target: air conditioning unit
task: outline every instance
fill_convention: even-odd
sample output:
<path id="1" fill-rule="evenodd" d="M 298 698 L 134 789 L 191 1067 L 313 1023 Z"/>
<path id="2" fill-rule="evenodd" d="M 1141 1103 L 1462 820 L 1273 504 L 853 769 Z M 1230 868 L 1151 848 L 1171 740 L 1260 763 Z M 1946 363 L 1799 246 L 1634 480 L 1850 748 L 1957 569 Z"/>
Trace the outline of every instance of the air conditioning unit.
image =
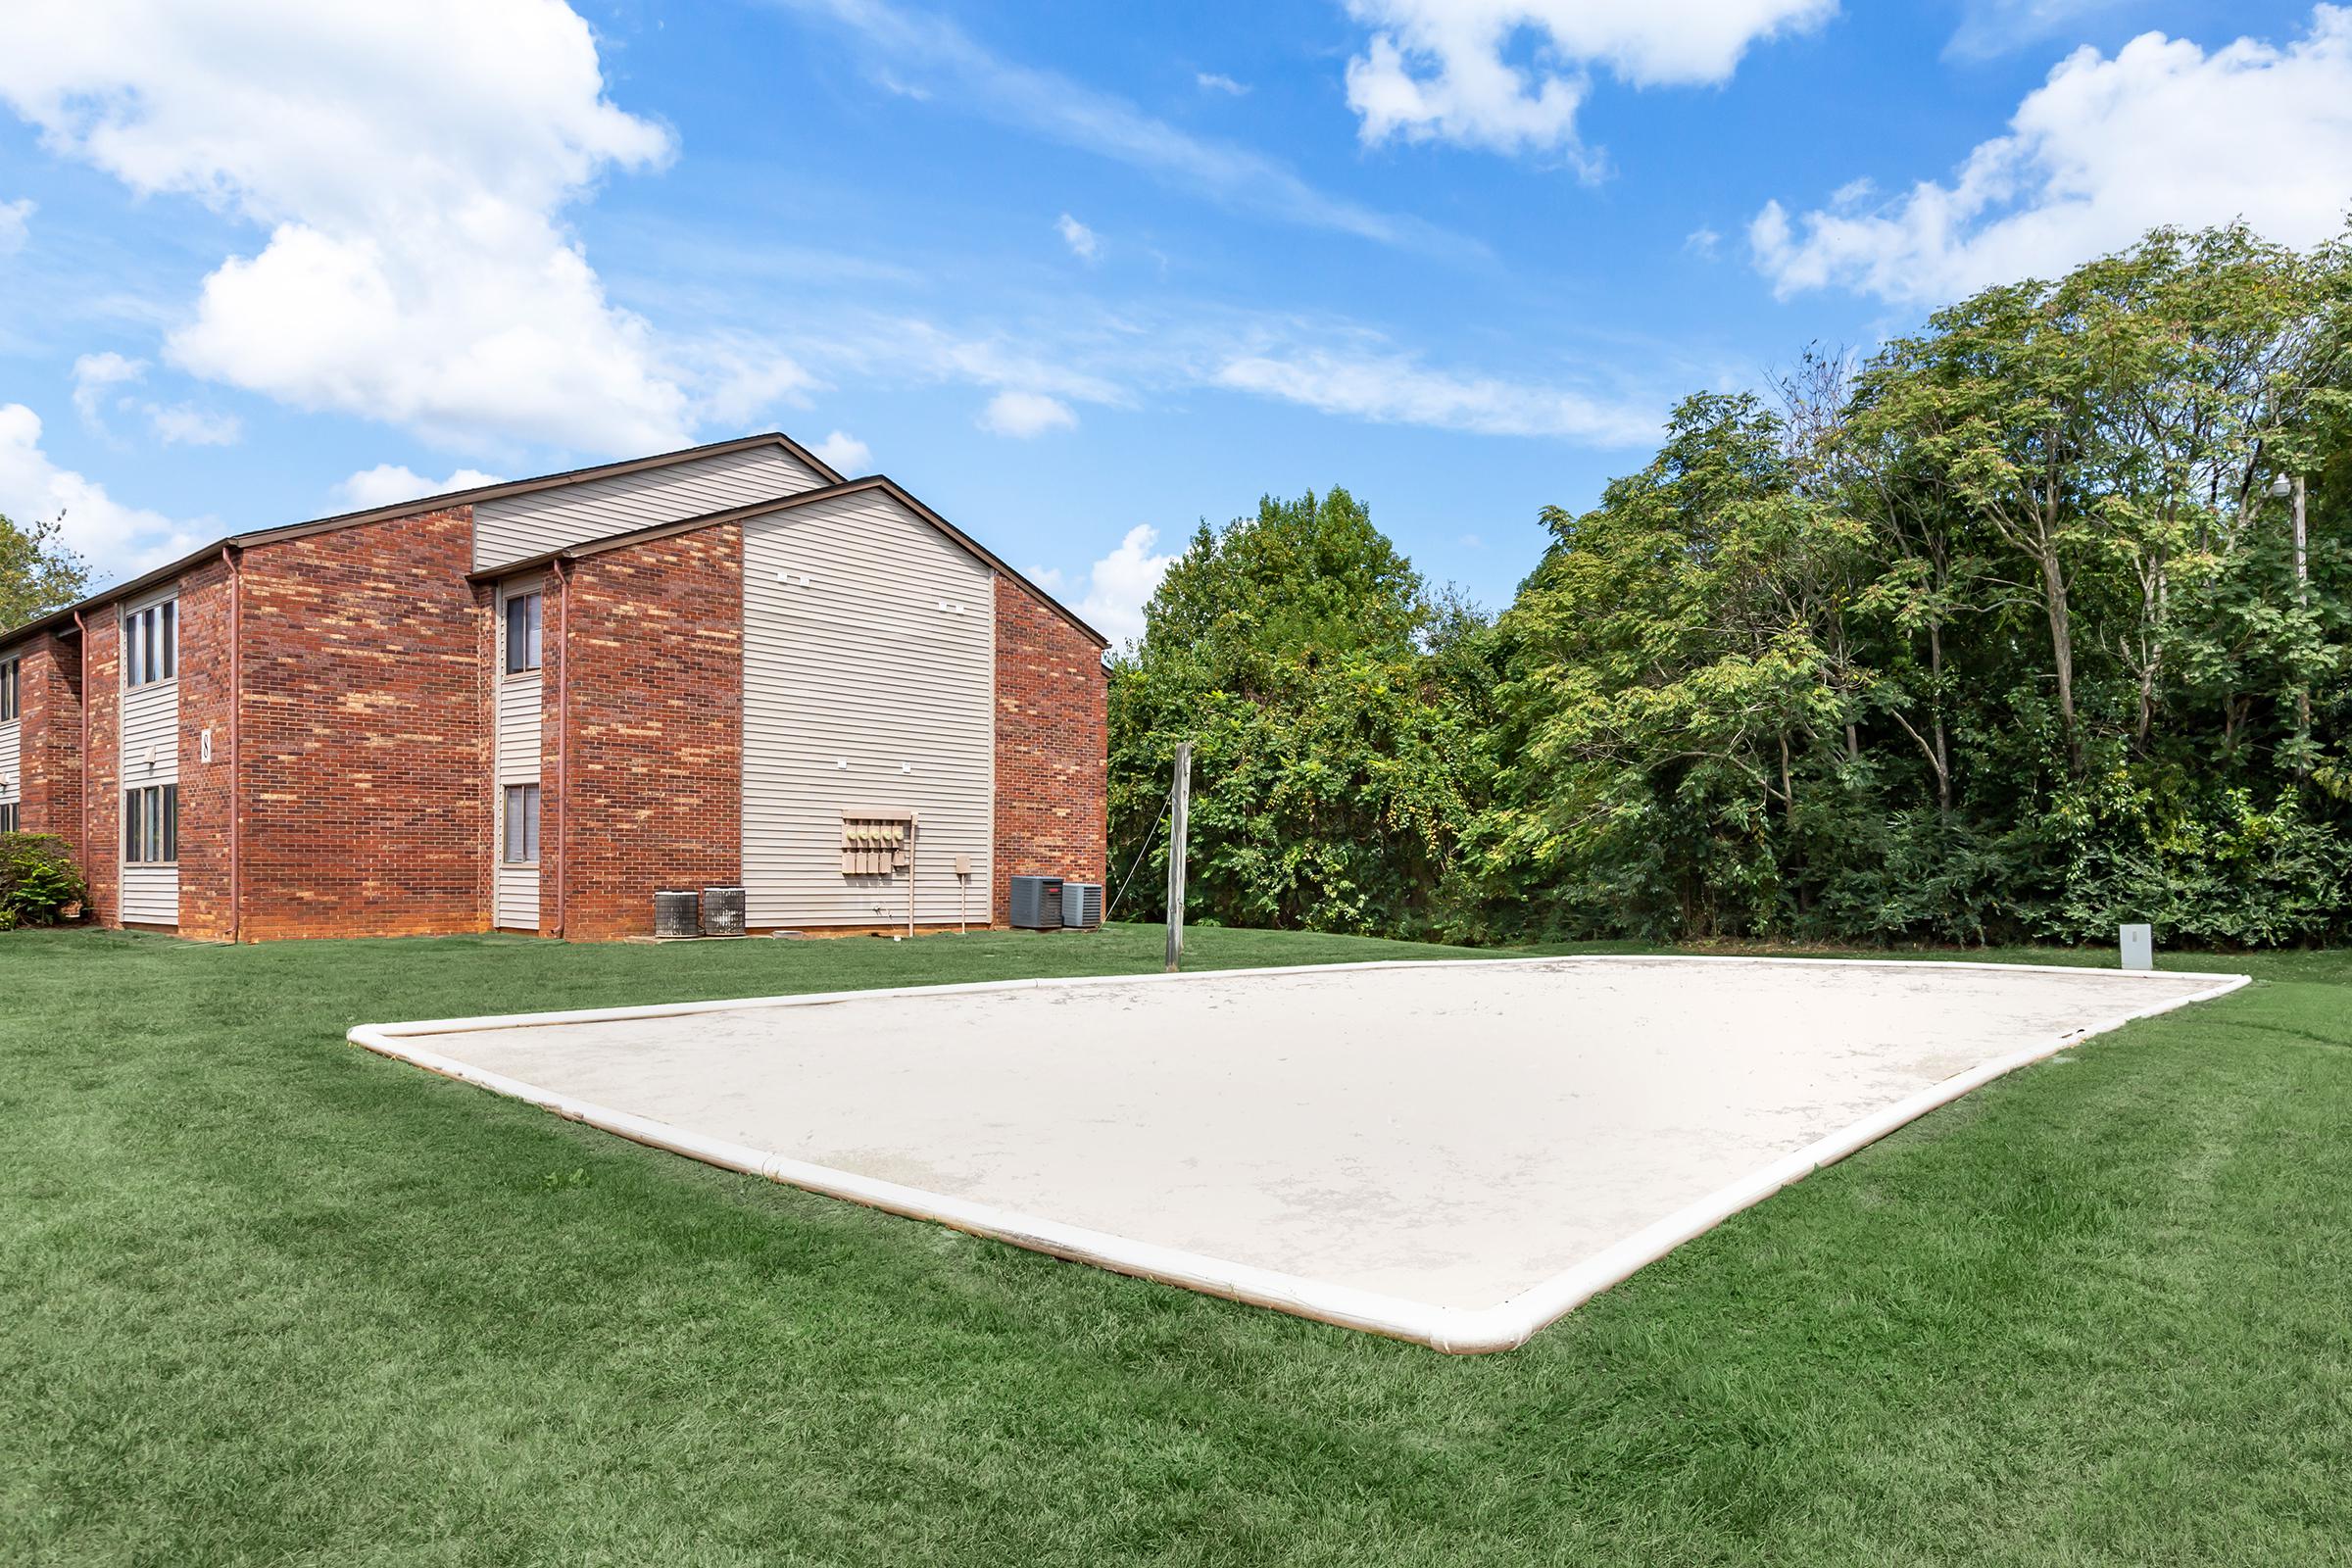
<path id="1" fill-rule="evenodd" d="M 1060 900 L 1061 923 L 1066 929 L 1095 929 L 1102 922 L 1102 884 L 1064 881 Z"/>
<path id="2" fill-rule="evenodd" d="M 699 895 L 692 891 L 660 891 L 655 894 L 655 936 L 659 939 L 677 939 L 694 938 L 700 934 L 698 916 Z"/>
<path id="3" fill-rule="evenodd" d="M 1064 878 L 1045 876 L 1014 876 L 1010 878 L 1008 921 L 1015 928 L 1044 930 L 1060 928 L 1062 923 L 1061 911 Z"/>
<path id="4" fill-rule="evenodd" d="M 739 937 L 746 934 L 746 891 L 741 887 L 710 887 L 701 891 L 701 928 L 704 935 L 714 937 Z"/>

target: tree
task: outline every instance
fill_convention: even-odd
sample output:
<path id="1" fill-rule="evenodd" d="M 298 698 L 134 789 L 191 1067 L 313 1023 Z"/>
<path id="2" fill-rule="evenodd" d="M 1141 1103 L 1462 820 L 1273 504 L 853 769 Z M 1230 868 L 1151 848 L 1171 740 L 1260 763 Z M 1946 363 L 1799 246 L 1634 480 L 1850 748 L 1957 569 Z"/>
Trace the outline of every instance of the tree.
<path id="1" fill-rule="evenodd" d="M 1448 658 L 1467 668 L 1478 618 L 1461 604 L 1433 607 L 1416 572 L 1345 489 L 1318 496 L 1262 500 L 1257 515 L 1215 530 L 1202 525 L 1146 607 L 1146 632 L 1131 655 L 1112 662 L 1110 697 L 1113 864 L 1124 866 L 1151 845 L 1152 864 L 1165 865 L 1157 831 L 1171 756 L 1180 739 L 1194 745 L 1188 918 L 1354 931 L 1425 929 L 1455 840 L 1470 811 L 1467 780 L 1476 767 L 1476 737 L 1424 650 L 1443 640 Z M 1131 907 L 1151 909 L 1152 887 Z"/>
<path id="2" fill-rule="evenodd" d="M 1346 492 L 1262 505 L 1257 517 L 1198 535 L 1149 610 L 1146 643 L 1113 672 L 1113 823 L 1130 855 L 1155 824 L 1174 740 L 1197 742 L 1198 914 L 1219 919 L 1490 939 L 1535 935 L 1982 941 L 2108 939 L 2117 920 L 2154 920 L 2164 941 L 2246 944 L 2342 939 L 2352 927 L 2352 248 L 2339 241 L 2297 253 L 2232 227 L 2157 232 L 2052 280 L 2000 284 L 1954 305 L 1863 363 L 1811 351 L 1780 384 L 1778 409 L 1751 395 L 1701 394 L 1677 407 L 1655 457 L 1581 511 L 1544 507 L 1543 557 L 1496 618 L 1432 594 Z M 2310 547 L 2299 553 L 2284 479 L 2305 489 Z"/>
<path id="3" fill-rule="evenodd" d="M 20 524 L 0 514 L 0 630 L 20 625 L 83 598 L 89 581 L 87 564 L 61 540 L 62 517 Z"/>

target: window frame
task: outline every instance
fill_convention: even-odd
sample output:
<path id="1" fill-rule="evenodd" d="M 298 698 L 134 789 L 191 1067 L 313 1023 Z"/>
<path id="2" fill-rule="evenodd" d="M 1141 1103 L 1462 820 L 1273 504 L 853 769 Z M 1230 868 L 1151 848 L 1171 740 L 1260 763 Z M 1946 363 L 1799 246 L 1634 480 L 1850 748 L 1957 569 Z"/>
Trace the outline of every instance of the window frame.
<path id="1" fill-rule="evenodd" d="M 16 833 L 22 831 L 20 802 L 0 802 L 0 833 Z"/>
<path id="2" fill-rule="evenodd" d="M 176 866 L 178 804 L 176 782 L 154 785 L 131 786 L 122 792 L 122 864 L 145 866 Z"/>
<path id="3" fill-rule="evenodd" d="M 139 690 L 177 679 L 178 623 L 175 595 L 141 606 L 122 615 L 122 671 L 124 690 Z"/>
<path id="4" fill-rule="evenodd" d="M 540 855 L 543 802 L 543 786 L 539 783 L 512 783 L 502 786 L 500 816 L 501 866 L 520 868 L 538 866 Z M 518 800 L 524 808 L 519 820 L 521 840 L 517 846 L 517 818 L 515 808 Z M 514 853 L 519 846 L 523 853 L 519 858 Z"/>
<path id="5" fill-rule="evenodd" d="M 22 715 L 21 668 L 23 656 L 14 656 L 0 661 L 0 723 L 19 721 Z"/>
<path id="6" fill-rule="evenodd" d="M 543 666 L 543 590 L 531 589 L 502 595 L 501 662 L 504 675 L 512 676 L 538 672 Z M 517 648 L 514 623 L 518 609 L 522 611 L 528 621 L 521 647 Z M 518 653 L 526 662 L 517 663 Z"/>

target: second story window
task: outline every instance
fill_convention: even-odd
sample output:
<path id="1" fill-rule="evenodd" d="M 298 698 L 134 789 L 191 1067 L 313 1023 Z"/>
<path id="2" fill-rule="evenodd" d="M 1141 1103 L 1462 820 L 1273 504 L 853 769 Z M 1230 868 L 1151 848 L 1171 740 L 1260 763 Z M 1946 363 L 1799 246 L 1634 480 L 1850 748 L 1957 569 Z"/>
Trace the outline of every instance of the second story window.
<path id="1" fill-rule="evenodd" d="M 133 689 L 176 678 L 177 628 L 175 599 L 145 607 L 124 617 L 122 624 L 124 685 Z"/>
<path id="2" fill-rule="evenodd" d="M 506 630 L 504 670 L 510 674 L 538 669 L 541 665 L 541 595 L 536 592 L 511 596 L 505 600 Z"/>
<path id="3" fill-rule="evenodd" d="M 12 659 L 0 662 L 0 723 L 18 719 L 21 711 L 21 700 L 20 660 Z"/>

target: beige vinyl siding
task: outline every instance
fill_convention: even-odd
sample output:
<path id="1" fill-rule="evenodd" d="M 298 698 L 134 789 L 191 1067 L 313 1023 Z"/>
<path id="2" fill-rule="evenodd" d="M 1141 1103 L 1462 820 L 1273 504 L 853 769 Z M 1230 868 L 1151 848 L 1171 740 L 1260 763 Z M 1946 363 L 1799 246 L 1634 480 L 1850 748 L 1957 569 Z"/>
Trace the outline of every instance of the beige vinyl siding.
<path id="1" fill-rule="evenodd" d="M 828 481 L 780 446 L 764 446 L 714 455 L 671 466 L 486 502 L 474 508 L 474 570 L 483 571 L 596 539 L 805 491 Z"/>
<path id="2" fill-rule="evenodd" d="M 540 927 L 540 877 L 537 865 L 510 865 L 504 860 L 506 785 L 539 783 L 542 778 L 542 670 L 505 674 L 506 597 L 540 590 L 543 579 L 535 577 L 503 586 L 497 610 L 498 645 L 493 669 L 497 671 L 495 777 L 492 847 L 495 886 L 495 924 L 501 928 L 536 932 Z M 545 850 L 543 821 L 542 855 Z"/>
<path id="3" fill-rule="evenodd" d="M 969 918 L 988 921 L 994 800 L 994 581 L 990 568 L 893 498 L 867 491 L 751 520 L 745 526 L 744 868 L 749 922 L 756 927 L 887 924 L 906 918 L 906 875 L 848 878 L 840 871 L 843 812 L 915 810 L 916 918 L 925 923 L 954 922 L 959 911 L 955 857 L 970 857 Z"/>
<path id="4" fill-rule="evenodd" d="M 122 691 L 120 712 L 120 792 L 177 783 L 179 720 L 178 686 L 175 678 Z M 127 863 L 122 860 L 123 849 L 119 818 L 115 851 L 121 869 L 121 920 L 131 923 L 176 926 L 178 922 L 178 872 L 176 864 Z M 162 601 L 148 599 L 128 608 L 127 614 Z M 189 651 L 182 637 L 178 656 L 183 661 Z"/>

